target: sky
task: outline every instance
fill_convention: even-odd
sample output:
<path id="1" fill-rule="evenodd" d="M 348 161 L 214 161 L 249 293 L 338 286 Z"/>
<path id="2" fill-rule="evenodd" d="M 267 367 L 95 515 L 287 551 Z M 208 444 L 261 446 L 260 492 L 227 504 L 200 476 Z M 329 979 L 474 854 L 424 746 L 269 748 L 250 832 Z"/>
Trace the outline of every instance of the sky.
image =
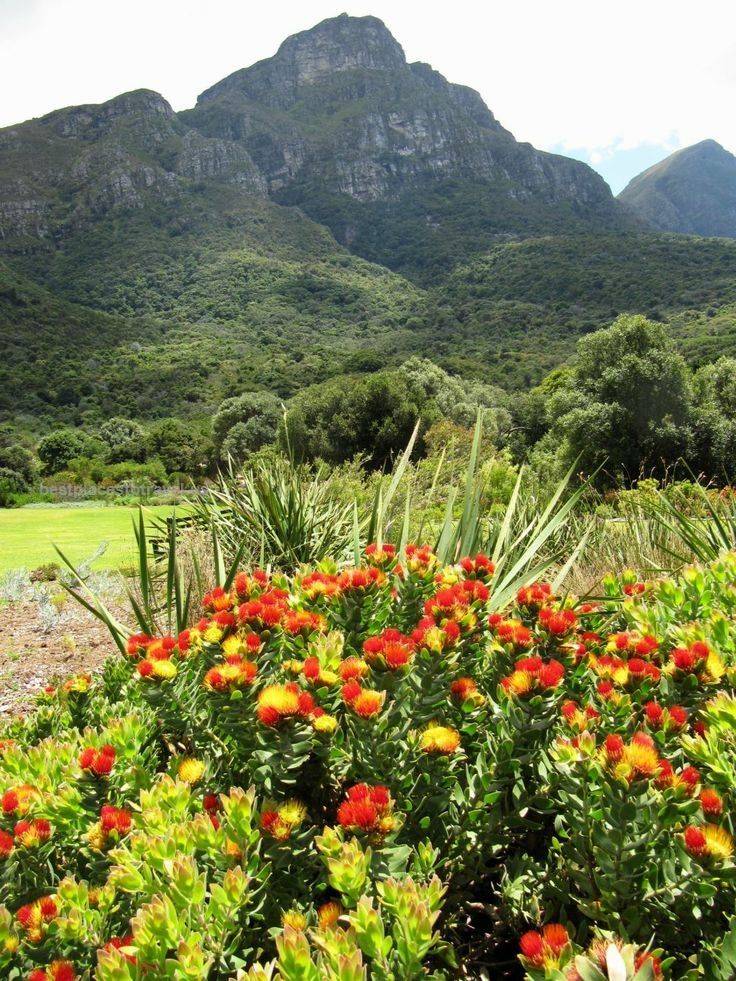
<path id="1" fill-rule="evenodd" d="M 499 121 L 517 137 L 538 147 L 583 159 L 600 172 L 617 192 L 634 176 L 678 148 L 710 137 L 736 153 L 736 0 L 637 0 L 510 0 L 506 2 L 374 0 L 352 3 L 347 0 L 280 0 L 270 3 L 241 0 L 0 0 L 0 127 L 65 106 L 103 101 L 127 90 L 144 87 L 158 91 L 178 110 L 193 106 L 198 93 L 231 72 L 273 54 L 283 38 L 340 12 L 380 16 L 403 46 L 409 60 L 428 62 L 451 80 L 477 88 Z"/>

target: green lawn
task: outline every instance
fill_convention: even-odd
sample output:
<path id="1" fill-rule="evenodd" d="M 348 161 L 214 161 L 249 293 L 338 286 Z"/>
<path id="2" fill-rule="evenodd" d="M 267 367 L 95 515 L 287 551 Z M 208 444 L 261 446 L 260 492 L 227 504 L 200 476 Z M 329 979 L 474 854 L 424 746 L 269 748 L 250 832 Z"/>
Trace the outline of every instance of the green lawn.
<path id="1" fill-rule="evenodd" d="M 91 507 L 41 507 L 10 509 L 0 509 L 0 573 L 19 567 L 34 568 L 45 563 L 59 560 L 53 546 L 58 545 L 71 561 L 77 563 L 89 557 L 102 542 L 107 542 L 107 548 L 103 556 L 94 563 L 96 568 L 119 568 L 135 562 L 135 541 L 133 532 L 132 519 L 137 516 L 138 507 L 95 506 Z M 145 514 L 150 517 L 162 517 L 175 510 L 170 506 L 144 507 Z"/>

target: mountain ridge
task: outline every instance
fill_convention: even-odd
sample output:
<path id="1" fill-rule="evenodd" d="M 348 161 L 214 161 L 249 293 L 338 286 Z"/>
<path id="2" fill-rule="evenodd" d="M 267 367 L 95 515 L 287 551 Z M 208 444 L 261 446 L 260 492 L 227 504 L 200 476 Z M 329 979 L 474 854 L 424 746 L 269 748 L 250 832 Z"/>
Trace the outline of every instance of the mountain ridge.
<path id="1" fill-rule="evenodd" d="M 619 195 L 618 199 L 636 215 L 658 230 L 710 236 L 736 237 L 736 157 L 714 140 L 708 139 L 680 149 L 635 177 Z"/>

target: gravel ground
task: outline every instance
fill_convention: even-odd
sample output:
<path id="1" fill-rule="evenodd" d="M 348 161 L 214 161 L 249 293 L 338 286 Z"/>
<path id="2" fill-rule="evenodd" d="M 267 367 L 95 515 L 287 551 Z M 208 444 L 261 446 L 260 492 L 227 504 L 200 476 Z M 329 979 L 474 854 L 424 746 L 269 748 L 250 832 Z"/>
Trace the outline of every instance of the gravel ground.
<path id="1" fill-rule="evenodd" d="M 0 715 L 27 710 L 33 702 L 35 694 L 48 684 L 82 672 L 92 673 L 99 669 L 105 658 L 116 650 L 104 626 L 72 599 L 67 599 L 52 618 L 48 613 L 48 604 L 41 605 L 36 599 L 24 599 L 0 601 Z"/>

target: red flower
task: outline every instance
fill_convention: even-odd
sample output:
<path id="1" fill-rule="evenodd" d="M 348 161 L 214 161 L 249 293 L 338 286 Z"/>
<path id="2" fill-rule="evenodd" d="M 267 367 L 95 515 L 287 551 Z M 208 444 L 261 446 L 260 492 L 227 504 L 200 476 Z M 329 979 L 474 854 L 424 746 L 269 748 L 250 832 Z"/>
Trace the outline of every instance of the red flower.
<path id="1" fill-rule="evenodd" d="M 676 705 L 669 708 L 669 714 L 671 722 L 677 727 L 680 728 L 686 725 L 688 716 L 687 711 L 681 706 Z"/>
<path id="2" fill-rule="evenodd" d="M 723 802 L 719 794 L 714 790 L 710 788 L 706 788 L 701 791 L 700 798 L 700 802 L 704 813 L 709 816 L 719 816 L 723 810 Z"/>
<path id="3" fill-rule="evenodd" d="M 519 942 L 521 953 L 533 966 L 541 967 L 544 959 L 544 946 L 541 934 L 536 931 L 529 931 L 522 935 Z"/>
<path id="4" fill-rule="evenodd" d="M 258 717 L 262 724 L 273 727 L 279 724 L 281 716 L 275 708 L 268 706 L 260 706 L 257 711 Z"/>
<path id="5" fill-rule="evenodd" d="M 13 850 L 14 844 L 14 840 L 13 836 L 4 830 L 0 830 L 0 859 L 4 859 L 8 857 Z"/>
<path id="6" fill-rule="evenodd" d="M 375 826 L 378 815 L 377 809 L 371 801 L 367 800 L 348 801 L 343 802 L 339 807 L 337 814 L 338 822 L 345 828 L 358 828 L 362 830 L 372 830 Z"/>
<path id="7" fill-rule="evenodd" d="M 650 727 L 654 729 L 658 729 L 661 728 L 664 716 L 664 710 L 658 703 L 651 701 L 644 705 L 644 710 L 647 722 Z"/>
<path id="8" fill-rule="evenodd" d="M 345 702 L 349 704 L 352 703 L 362 690 L 361 686 L 358 682 L 353 680 L 348 682 L 342 686 L 342 697 Z"/>
<path id="9" fill-rule="evenodd" d="M 564 667 L 559 661 L 551 660 L 541 668 L 538 675 L 539 683 L 542 687 L 548 689 L 557 687 L 560 683 L 565 673 Z"/>
<path id="10" fill-rule="evenodd" d="M 685 783 L 691 791 L 694 791 L 696 785 L 701 782 L 701 776 L 698 770 L 692 766 L 687 766 L 681 772 L 680 777 Z"/>
<path id="11" fill-rule="evenodd" d="M 613 762 L 617 762 L 622 759 L 624 750 L 624 742 L 621 736 L 616 734 L 612 734 L 607 736 L 604 742 L 604 749 L 609 760 Z"/>
<path id="12" fill-rule="evenodd" d="M 100 822 L 103 829 L 107 832 L 115 831 L 121 835 L 127 834 L 131 827 L 132 819 L 132 814 L 128 810 L 108 805 L 103 805 L 100 812 Z"/>
<path id="13" fill-rule="evenodd" d="M 471 677 L 462 677 L 451 682 L 450 691 L 453 696 L 461 701 L 465 701 L 474 696 L 477 692 L 477 684 Z"/>
<path id="14" fill-rule="evenodd" d="M 685 847 L 689 853 L 695 856 L 703 856 L 707 851 L 707 842 L 704 834 L 699 827 L 690 826 L 685 829 L 684 836 Z"/>

